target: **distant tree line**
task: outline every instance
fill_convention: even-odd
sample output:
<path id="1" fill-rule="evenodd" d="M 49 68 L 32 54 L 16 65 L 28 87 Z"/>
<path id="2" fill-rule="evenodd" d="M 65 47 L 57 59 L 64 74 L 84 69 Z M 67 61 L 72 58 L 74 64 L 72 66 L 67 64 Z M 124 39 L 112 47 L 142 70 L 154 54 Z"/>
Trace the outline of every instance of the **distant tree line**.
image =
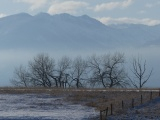
<path id="1" fill-rule="evenodd" d="M 98 55 L 93 55 L 86 58 L 85 59 L 80 56 L 73 59 L 70 58 L 66 56 L 63 57 L 57 61 L 53 58 L 52 58 L 47 54 L 39 54 L 33 58 L 34 59 L 28 62 L 28 66 L 23 66 L 21 65 L 14 70 L 14 76 L 11 80 L 11 82 L 14 86 L 23 87 L 45 87 L 68 88 L 118 88 L 130 87 L 132 86 L 138 88 L 142 88 L 144 85 L 149 79 L 152 73 L 152 70 L 148 72 L 147 73 L 146 62 L 147 61 L 143 62 L 138 58 L 133 60 L 131 71 L 133 73 L 133 77 L 129 76 L 125 69 L 125 58 L 124 54 L 120 53 L 116 53 L 112 54 L 107 54 L 96 56 Z"/>

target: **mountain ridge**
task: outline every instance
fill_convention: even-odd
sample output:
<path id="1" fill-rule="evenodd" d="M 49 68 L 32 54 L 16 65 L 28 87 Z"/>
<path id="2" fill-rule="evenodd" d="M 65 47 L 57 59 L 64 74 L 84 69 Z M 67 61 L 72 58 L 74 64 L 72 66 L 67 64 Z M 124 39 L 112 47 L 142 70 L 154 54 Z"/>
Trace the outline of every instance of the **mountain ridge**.
<path id="1" fill-rule="evenodd" d="M 158 34 L 160 31 L 160 26 L 155 26 L 135 25 L 129 24 L 131 25 L 113 25 L 107 26 L 93 18 L 89 17 L 88 15 L 76 16 L 71 15 L 66 13 L 53 15 L 49 15 L 48 13 L 40 13 L 34 16 L 32 16 L 26 13 L 22 13 L 0 18 L 0 40 L 1 44 L 0 47 L 5 49 L 10 48 L 49 48 L 58 50 L 59 49 L 68 49 L 73 50 L 80 49 L 78 50 L 85 49 L 91 49 L 89 50 L 112 48 L 123 47 L 127 46 L 134 47 L 139 47 L 147 45 L 150 45 L 158 43 L 159 45 L 159 41 L 160 35 Z"/>

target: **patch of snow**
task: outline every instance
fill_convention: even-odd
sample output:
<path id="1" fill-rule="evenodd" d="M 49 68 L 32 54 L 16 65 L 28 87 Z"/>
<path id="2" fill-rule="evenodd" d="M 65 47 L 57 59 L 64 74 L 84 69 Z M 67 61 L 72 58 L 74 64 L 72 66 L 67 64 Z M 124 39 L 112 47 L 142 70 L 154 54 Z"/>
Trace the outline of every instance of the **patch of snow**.
<path id="1" fill-rule="evenodd" d="M 63 99 L 63 98 L 51 96 L 51 95 L 44 94 L 40 95 L 36 94 L 23 94 L 19 95 L 15 94 L 0 94 L 0 120 L 22 120 L 20 119 L 24 120 L 28 119 L 33 120 L 31 119 L 38 120 L 88 120 L 89 118 L 97 116 L 99 114 L 92 108 L 91 108 L 77 104 L 73 104 L 68 102 L 64 102 Z"/>

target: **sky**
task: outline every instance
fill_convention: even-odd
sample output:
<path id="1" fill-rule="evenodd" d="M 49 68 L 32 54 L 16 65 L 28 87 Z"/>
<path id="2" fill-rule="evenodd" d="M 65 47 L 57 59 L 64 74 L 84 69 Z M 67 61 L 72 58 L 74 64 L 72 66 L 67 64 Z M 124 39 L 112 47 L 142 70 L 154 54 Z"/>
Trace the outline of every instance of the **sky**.
<path id="1" fill-rule="evenodd" d="M 19 13 L 23 12 L 28 13 L 32 15 L 35 15 L 41 12 L 43 12 L 51 14 L 51 15 L 63 13 L 68 13 L 72 15 L 79 16 L 83 15 L 85 14 L 89 16 L 97 19 L 103 23 L 107 25 L 110 24 L 124 23 L 143 24 L 151 26 L 155 25 L 160 24 L 160 15 L 159 17 L 160 9 L 160 0 L 0 0 L 0 17 L 4 17 L 10 15 Z"/>

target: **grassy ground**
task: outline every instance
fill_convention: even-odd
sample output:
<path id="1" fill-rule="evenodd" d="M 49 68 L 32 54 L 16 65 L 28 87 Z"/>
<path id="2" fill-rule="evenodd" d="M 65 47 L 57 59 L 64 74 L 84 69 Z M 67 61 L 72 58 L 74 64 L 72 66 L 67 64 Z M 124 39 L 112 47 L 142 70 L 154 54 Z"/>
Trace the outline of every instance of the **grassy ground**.
<path id="1" fill-rule="evenodd" d="M 140 105 L 141 103 L 141 94 L 142 96 L 142 103 L 144 103 L 150 101 L 150 99 L 152 99 L 157 98 L 155 97 L 159 96 L 159 92 L 155 91 L 156 92 L 152 92 L 152 98 L 151 97 L 151 90 L 143 91 L 129 91 L 127 90 L 121 91 L 117 89 L 115 90 L 104 90 L 86 91 L 72 91 L 70 95 L 67 98 L 68 100 L 73 101 L 76 103 L 82 103 L 88 106 L 94 107 L 98 110 L 103 110 L 107 108 L 108 107 L 110 113 L 110 108 L 112 103 L 113 107 L 113 111 L 115 115 L 116 114 L 123 112 L 129 108 L 133 107 L 132 106 L 132 99 L 134 99 L 134 106 Z M 122 108 L 122 100 L 123 102 L 123 111 Z"/>
<path id="2" fill-rule="evenodd" d="M 159 89 L 145 89 L 141 90 L 133 89 L 56 89 L 38 88 L 0 88 L 0 94 L 26 94 L 30 93 L 39 94 L 45 93 L 50 94 L 56 96 L 64 96 L 66 101 L 70 101 L 76 104 L 82 104 L 88 106 L 93 107 L 98 111 L 106 109 L 108 106 L 108 114 L 112 113 L 111 112 L 110 109 L 112 103 L 113 106 L 113 114 L 120 114 L 125 113 L 127 109 L 132 107 L 132 99 L 134 99 L 134 106 L 137 106 L 141 104 L 141 94 L 142 96 L 142 102 L 145 103 L 159 96 Z M 122 107 L 122 100 L 123 102 L 123 110 Z M 152 90 L 152 94 L 151 92 Z"/>

